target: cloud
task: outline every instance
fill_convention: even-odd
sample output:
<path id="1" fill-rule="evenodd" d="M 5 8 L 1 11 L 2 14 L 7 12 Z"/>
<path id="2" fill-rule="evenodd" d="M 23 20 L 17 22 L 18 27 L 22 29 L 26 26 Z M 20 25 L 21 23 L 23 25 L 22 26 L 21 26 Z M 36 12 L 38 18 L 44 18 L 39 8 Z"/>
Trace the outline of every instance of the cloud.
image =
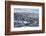
<path id="1" fill-rule="evenodd" d="M 39 9 L 35 9 L 27 8 L 14 8 L 15 13 L 39 13 Z"/>

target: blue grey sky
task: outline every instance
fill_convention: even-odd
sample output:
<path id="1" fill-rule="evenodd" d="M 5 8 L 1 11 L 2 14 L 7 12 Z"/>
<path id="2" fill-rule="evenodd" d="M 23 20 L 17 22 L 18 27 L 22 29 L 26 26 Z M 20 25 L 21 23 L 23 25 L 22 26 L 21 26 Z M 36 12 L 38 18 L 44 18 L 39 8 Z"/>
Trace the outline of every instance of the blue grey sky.
<path id="1" fill-rule="evenodd" d="M 15 13 L 34 13 L 38 14 L 39 13 L 39 9 L 35 9 L 27 8 L 14 8 Z"/>

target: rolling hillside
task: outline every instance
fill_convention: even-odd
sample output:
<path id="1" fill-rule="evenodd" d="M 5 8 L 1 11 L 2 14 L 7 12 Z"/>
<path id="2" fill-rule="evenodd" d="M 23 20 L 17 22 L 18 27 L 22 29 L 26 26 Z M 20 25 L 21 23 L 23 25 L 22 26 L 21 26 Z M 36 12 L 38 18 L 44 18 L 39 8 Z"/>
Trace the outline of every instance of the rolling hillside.
<path id="1" fill-rule="evenodd" d="M 33 27 L 34 25 L 35 27 L 38 26 L 39 22 L 39 21 L 38 17 L 39 18 L 38 14 L 30 13 L 25 13 L 27 14 L 23 13 L 14 13 L 14 27 L 18 27 L 27 26 Z"/>

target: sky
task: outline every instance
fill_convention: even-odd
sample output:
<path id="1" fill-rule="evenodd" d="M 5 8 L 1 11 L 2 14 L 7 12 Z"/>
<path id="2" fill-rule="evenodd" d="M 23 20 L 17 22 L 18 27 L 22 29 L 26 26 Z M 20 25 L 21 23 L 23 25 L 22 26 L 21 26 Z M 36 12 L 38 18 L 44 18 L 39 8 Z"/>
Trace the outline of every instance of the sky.
<path id="1" fill-rule="evenodd" d="M 17 13 L 34 13 L 38 14 L 39 13 L 39 9 L 35 9 L 27 8 L 14 8 L 14 12 Z"/>

